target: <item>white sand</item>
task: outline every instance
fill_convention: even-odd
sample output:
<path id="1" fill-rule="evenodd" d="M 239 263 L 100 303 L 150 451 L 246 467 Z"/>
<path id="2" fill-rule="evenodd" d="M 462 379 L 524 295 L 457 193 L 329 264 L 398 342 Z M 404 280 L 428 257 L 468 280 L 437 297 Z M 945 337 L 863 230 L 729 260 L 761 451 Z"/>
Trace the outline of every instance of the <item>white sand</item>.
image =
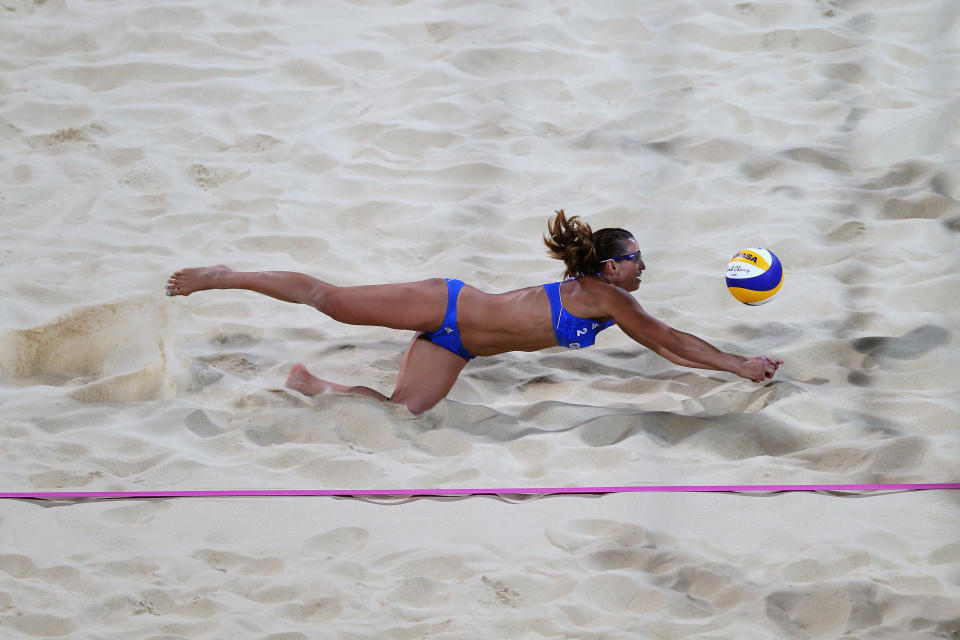
<path id="1" fill-rule="evenodd" d="M 555 497 L 514 505 L 480 497 L 461 501 L 424 500 L 391 506 L 333 499 L 233 499 L 93 503 L 46 509 L 23 503 L 5 504 L 4 523 L 11 547 L 0 558 L 0 579 L 4 629 L 29 636 L 66 635 L 109 639 L 152 638 L 475 638 L 951 638 L 958 632 L 956 572 L 960 548 L 945 521 L 956 513 L 958 499 L 944 491 L 859 498 L 800 495 L 759 498 L 725 495 L 618 495 L 601 498 Z"/>
<path id="2" fill-rule="evenodd" d="M 960 337 L 960 20 L 952 0 L 586 3 L 355 2 L 325 3 L 115 3 L 3 0 L 0 25 L 0 488 L 19 491 L 67 489 L 388 488 L 657 484 L 929 482 L 960 480 Z M 118 637 L 333 636 L 454 637 L 955 638 L 960 636 L 959 496 L 940 492 L 854 499 L 829 497 L 639 496 L 542 500 L 515 506 L 484 499 L 385 506 L 338 500 L 96 503 L 51 510 L 20 502 L 0 505 L 0 635 Z M 729 375 L 675 368 L 611 329 L 589 351 L 552 350 L 474 360 L 444 403 L 422 417 L 356 397 L 328 396 L 312 401 L 281 389 L 285 372 L 298 359 L 326 378 L 391 390 L 408 333 L 340 325 L 312 311 L 243 292 L 210 292 L 172 301 L 163 295 L 164 280 L 175 268 L 221 262 L 243 269 L 293 269 L 347 285 L 457 276 L 485 290 L 500 291 L 556 280 L 561 270 L 539 242 L 549 214 L 560 206 L 601 226 L 622 226 L 635 232 L 649 267 L 637 297 L 652 314 L 735 353 L 776 353 L 788 361 L 773 383 L 757 386 Z M 760 245 L 776 251 L 786 267 L 786 284 L 774 303 L 756 309 L 737 304 L 723 288 L 723 267 L 737 249 Z M 661 572 L 619 548 L 669 547 L 673 564 Z"/>

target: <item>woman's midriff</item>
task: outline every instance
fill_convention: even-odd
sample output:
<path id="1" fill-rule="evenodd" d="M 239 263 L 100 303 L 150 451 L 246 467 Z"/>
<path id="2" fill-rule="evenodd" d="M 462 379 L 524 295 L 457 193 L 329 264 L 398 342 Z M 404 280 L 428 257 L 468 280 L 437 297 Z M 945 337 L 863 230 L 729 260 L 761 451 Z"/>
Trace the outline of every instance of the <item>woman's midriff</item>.
<path id="1" fill-rule="evenodd" d="M 458 301 L 458 324 L 464 348 L 476 356 L 489 356 L 511 351 L 535 351 L 557 345 L 551 322 L 551 314 L 549 300 L 543 287 L 536 286 L 500 294 L 488 294 L 467 285 L 462 289 Z"/>

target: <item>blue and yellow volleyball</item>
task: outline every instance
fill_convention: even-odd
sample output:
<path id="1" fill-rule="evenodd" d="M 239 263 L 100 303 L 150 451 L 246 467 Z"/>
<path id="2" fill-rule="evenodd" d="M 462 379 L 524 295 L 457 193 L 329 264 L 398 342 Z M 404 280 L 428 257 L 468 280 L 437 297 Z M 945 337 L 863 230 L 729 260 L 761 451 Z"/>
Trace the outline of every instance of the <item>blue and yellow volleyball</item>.
<path id="1" fill-rule="evenodd" d="M 772 300 L 779 291 L 783 283 L 783 271 L 780 261 L 773 252 L 763 248 L 748 248 L 740 251 L 731 258 L 726 269 L 726 284 L 730 292 L 738 301 L 751 306 L 760 305 Z"/>

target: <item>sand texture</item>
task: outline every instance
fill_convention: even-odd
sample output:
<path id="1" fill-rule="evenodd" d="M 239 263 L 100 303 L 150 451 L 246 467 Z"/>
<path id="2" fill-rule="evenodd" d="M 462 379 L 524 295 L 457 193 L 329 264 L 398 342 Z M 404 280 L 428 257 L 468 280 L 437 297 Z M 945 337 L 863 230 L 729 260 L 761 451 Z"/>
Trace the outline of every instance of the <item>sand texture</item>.
<path id="1" fill-rule="evenodd" d="M 960 482 L 960 5 L 950 0 L 793 0 L 781 2 L 549 2 L 383 1 L 183 3 L 1 0 L 0 31 L 0 487 L 6 491 L 282 488 L 382 489 L 660 484 Z M 344 500 L 92 503 L 46 509 L 32 503 L 0 503 L 0 637 L 251 638 L 351 637 L 960 638 L 960 497 L 938 492 L 850 499 L 833 496 L 663 496 L 550 499 L 514 504 L 488 499 L 381 505 Z M 166 277 L 180 267 L 224 263 L 241 270 L 298 270 L 344 286 L 453 276 L 491 292 L 557 281 L 563 272 L 539 240 L 553 210 L 562 207 L 596 227 L 622 226 L 637 235 L 648 268 L 636 297 L 652 315 L 735 354 L 775 354 L 787 360 L 774 381 L 759 385 L 724 374 L 676 367 L 611 328 L 589 349 L 507 354 L 471 361 L 447 399 L 422 416 L 364 398 L 334 394 L 312 399 L 282 387 L 288 369 L 299 360 L 325 378 L 391 392 L 409 333 L 339 324 L 313 310 L 234 290 L 164 297 Z M 741 306 L 724 290 L 723 269 L 734 252 L 751 245 L 772 249 L 785 265 L 785 285 L 773 303 Z"/>
<path id="2" fill-rule="evenodd" d="M 92 503 L 44 509 L 24 502 L 5 505 L 3 526 L 17 525 L 0 557 L 0 629 L 17 638 L 61 636 L 112 639 L 250 638 L 280 640 L 319 638 L 603 638 L 639 640 L 668 638 L 821 639 L 884 638 L 934 640 L 957 637 L 960 625 L 956 582 L 960 545 L 939 528 L 957 509 L 957 497 L 943 491 L 858 498 L 798 494 L 768 498 L 723 495 L 614 495 L 601 498 L 553 497 L 515 505 L 482 497 L 456 501 L 423 500 L 392 506 L 334 499 L 226 499 Z"/>

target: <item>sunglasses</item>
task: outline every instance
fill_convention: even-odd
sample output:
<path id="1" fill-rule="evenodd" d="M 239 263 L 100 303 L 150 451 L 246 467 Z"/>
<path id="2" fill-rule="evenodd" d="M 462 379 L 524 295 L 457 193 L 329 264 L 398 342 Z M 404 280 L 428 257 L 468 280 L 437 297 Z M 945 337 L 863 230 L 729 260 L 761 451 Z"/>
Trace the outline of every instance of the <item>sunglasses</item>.
<path id="1" fill-rule="evenodd" d="M 600 262 L 615 261 L 630 260 L 638 265 L 642 262 L 641 251 L 637 251 L 632 253 L 611 258 L 602 261 Z"/>

